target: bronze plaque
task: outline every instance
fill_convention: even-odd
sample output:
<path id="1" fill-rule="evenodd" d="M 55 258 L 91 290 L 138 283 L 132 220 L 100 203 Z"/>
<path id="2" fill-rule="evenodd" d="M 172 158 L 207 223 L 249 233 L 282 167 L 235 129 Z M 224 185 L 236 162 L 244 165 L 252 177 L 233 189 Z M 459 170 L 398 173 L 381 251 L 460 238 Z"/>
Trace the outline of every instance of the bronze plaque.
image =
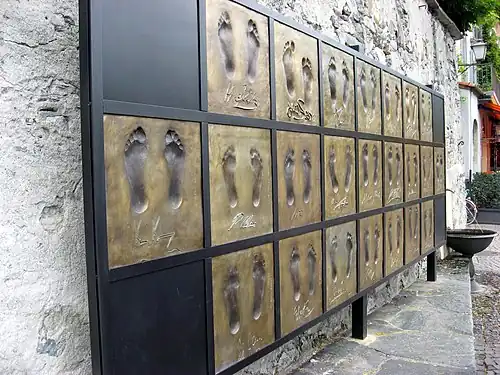
<path id="1" fill-rule="evenodd" d="M 278 190 L 279 204 L 279 229 L 282 230 L 297 227 L 316 222 L 321 221 L 320 180 L 320 135 L 277 131 Z"/>
<path id="2" fill-rule="evenodd" d="M 321 231 L 316 231 L 299 236 L 285 239 L 280 241 L 279 246 L 280 278 L 280 298 L 281 330 L 283 337 L 308 322 L 317 317 L 322 313 L 322 260 Z"/>
<path id="3" fill-rule="evenodd" d="M 403 254 L 404 232 L 404 224 L 403 209 L 393 211 L 385 213 L 385 276 L 389 275 L 403 266 Z"/>
<path id="4" fill-rule="evenodd" d="M 326 229 L 326 280 L 324 280 L 326 287 L 327 309 L 332 309 L 356 294 L 357 280 L 356 255 L 357 253 L 356 227 L 356 222 L 354 221 Z"/>
<path id="5" fill-rule="evenodd" d="M 197 123 L 134 117 L 105 115 L 104 120 L 104 146 L 106 178 L 106 200 L 109 268 L 128 265 L 199 249 L 203 247 L 203 226 L 201 188 L 201 166 L 200 125 Z"/>
<path id="6" fill-rule="evenodd" d="M 324 105 L 324 123 L 326 127 L 330 127 L 350 130 L 354 130 L 355 117 L 354 104 L 354 92 L 353 57 L 350 55 L 335 48 L 323 43 L 322 48 L 323 85 L 324 89 L 323 101 Z"/>
<path id="7" fill-rule="evenodd" d="M 209 124 L 209 142 L 211 214 L 212 244 L 217 245 L 272 232 L 273 227 L 270 131 L 265 129 L 260 129 Z"/>
<path id="8" fill-rule="evenodd" d="M 405 223 L 406 221 L 405 230 L 405 259 L 407 264 L 414 260 L 420 256 L 420 207 L 419 204 L 405 208 Z"/>
<path id="9" fill-rule="evenodd" d="M 434 164 L 435 172 L 434 176 L 435 188 L 435 194 L 440 194 L 445 192 L 445 177 L 446 171 L 444 161 L 444 148 L 434 148 Z"/>
<path id="10" fill-rule="evenodd" d="M 381 102 L 380 98 L 381 94 L 380 87 L 380 69 L 373 66 L 358 59 L 356 60 L 357 68 L 357 104 L 358 126 L 358 131 L 369 133 L 381 134 Z"/>
<path id="11" fill-rule="evenodd" d="M 270 118 L 269 50 L 268 18 L 260 14 L 242 6 L 226 0 L 208 0 L 206 5 L 207 13 L 206 17 L 208 96 L 208 110 L 214 112 L 238 115 L 247 117 Z"/>
<path id="12" fill-rule="evenodd" d="M 358 160 L 359 182 L 359 208 L 360 212 L 382 207 L 382 180 L 381 176 L 382 170 L 382 149 L 380 141 L 369 141 L 360 139 L 358 147 Z"/>
<path id="13" fill-rule="evenodd" d="M 276 108 L 277 120 L 315 125 L 319 125 L 319 99 L 318 76 L 318 51 L 317 40 L 288 26 L 274 22 L 275 44 L 276 98 Z"/>
<path id="14" fill-rule="evenodd" d="M 433 141 L 433 136 L 432 113 L 432 97 L 430 93 L 421 89 L 420 90 L 420 120 L 421 140 L 431 142 Z"/>
<path id="15" fill-rule="evenodd" d="M 409 201 L 420 198 L 420 159 L 419 146 L 417 145 L 406 144 L 405 147 L 405 176 L 404 176 L 406 188 L 405 191 L 405 201 Z"/>
<path id="16" fill-rule="evenodd" d="M 402 94 L 401 79 L 398 78 L 386 72 L 382 72 L 382 84 L 384 107 L 383 113 L 384 121 L 384 135 L 395 137 L 402 137 Z"/>
<path id="17" fill-rule="evenodd" d="M 402 144 L 396 143 L 385 142 L 384 147 L 384 169 L 385 179 L 384 188 L 385 204 L 388 205 L 402 203 L 403 199 L 403 149 Z"/>
<path id="18" fill-rule="evenodd" d="M 214 258 L 212 262 L 214 332 L 215 354 L 215 365 L 218 372 L 256 352 L 274 341 L 274 314 L 273 247 L 271 243 L 261 246 L 252 248 Z"/>
<path id="19" fill-rule="evenodd" d="M 403 80 L 403 126 L 404 130 L 403 132 L 405 138 L 419 140 L 419 126 L 418 95 L 418 90 L 417 86 L 410 84 Z"/>
<path id="20" fill-rule="evenodd" d="M 429 146 L 421 146 L 421 164 L 422 192 L 421 196 L 425 197 L 433 195 L 434 189 L 434 172 L 433 163 L 434 159 L 433 152 L 433 147 Z"/>
<path id="21" fill-rule="evenodd" d="M 423 253 L 430 250 L 434 247 L 434 201 L 429 201 L 422 203 L 422 216 L 421 225 L 422 229 L 421 233 L 422 243 L 422 251 Z"/>
<path id="22" fill-rule="evenodd" d="M 354 139 L 340 137 L 324 136 L 324 162 L 325 168 L 324 172 L 325 190 L 325 218 L 330 219 L 354 213 L 356 209 L 355 172 L 355 148 Z"/>
<path id="23" fill-rule="evenodd" d="M 383 231 L 382 214 L 380 214 L 360 220 L 359 254 L 360 284 L 360 291 L 372 285 L 383 278 Z"/>

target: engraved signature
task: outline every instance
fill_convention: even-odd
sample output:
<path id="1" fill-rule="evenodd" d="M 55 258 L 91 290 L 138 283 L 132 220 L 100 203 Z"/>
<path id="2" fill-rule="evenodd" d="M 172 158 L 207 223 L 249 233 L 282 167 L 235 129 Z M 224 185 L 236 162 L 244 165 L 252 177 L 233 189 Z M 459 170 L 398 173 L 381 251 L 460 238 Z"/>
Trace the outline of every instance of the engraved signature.
<path id="1" fill-rule="evenodd" d="M 345 290 L 340 290 L 338 289 L 334 291 L 332 297 L 331 296 L 330 301 L 331 305 L 333 303 L 343 296 L 346 292 Z"/>
<path id="2" fill-rule="evenodd" d="M 236 226 L 237 226 L 241 229 L 251 228 L 256 227 L 256 223 L 253 219 L 255 215 L 246 215 L 242 212 L 237 214 L 233 217 L 232 222 L 228 230 L 229 231 L 235 227 Z"/>
<path id="3" fill-rule="evenodd" d="M 312 121 L 313 117 L 313 116 L 312 112 L 308 111 L 304 106 L 305 103 L 303 99 L 297 99 L 297 103 L 288 103 L 287 112 L 288 119 L 289 118 L 295 120 L 301 120 Z"/>
<path id="4" fill-rule="evenodd" d="M 167 240 L 166 248 L 168 252 L 175 252 L 180 250 L 176 248 L 169 249 L 176 234 L 175 231 L 164 233 L 159 233 L 158 229 L 160 225 L 161 217 L 157 216 L 152 222 L 151 239 L 149 240 L 140 237 L 140 229 L 143 224 L 142 218 L 137 224 L 135 235 L 135 246 L 141 247 L 147 245 L 153 245 L 159 243 L 160 241 Z"/>
<path id="5" fill-rule="evenodd" d="M 303 306 L 298 305 L 294 306 L 293 311 L 294 316 L 296 321 L 301 321 L 306 319 L 313 313 L 314 309 L 314 308 L 309 307 L 309 300 L 307 300 L 304 304 Z"/>
<path id="6" fill-rule="evenodd" d="M 303 216 L 304 212 L 302 209 L 295 208 L 293 213 L 291 217 L 291 219 L 292 221 Z"/>
<path id="7" fill-rule="evenodd" d="M 224 101 L 228 103 L 233 99 L 233 107 L 244 110 L 254 110 L 259 107 L 259 103 L 256 92 L 245 84 L 243 87 L 242 91 L 236 94 L 235 91 L 235 86 L 230 82 L 227 88 L 225 96 Z"/>
<path id="8" fill-rule="evenodd" d="M 338 209 L 343 208 L 349 205 L 348 199 L 347 197 L 343 197 L 339 202 L 335 203 L 335 199 L 334 197 L 331 201 L 331 204 L 334 205 L 334 209 Z"/>
<path id="9" fill-rule="evenodd" d="M 390 191 L 388 198 L 388 203 L 392 202 L 393 200 L 397 200 L 401 199 L 401 188 L 394 188 L 394 189 Z"/>
<path id="10" fill-rule="evenodd" d="M 366 270 L 366 275 L 368 279 L 373 280 L 375 275 L 375 271 L 370 267 L 369 266 Z"/>
<path id="11" fill-rule="evenodd" d="M 361 204 L 366 204 L 371 203 L 375 200 L 380 200 L 381 198 L 381 193 L 378 191 L 376 191 L 372 194 L 365 192 L 361 201 Z"/>

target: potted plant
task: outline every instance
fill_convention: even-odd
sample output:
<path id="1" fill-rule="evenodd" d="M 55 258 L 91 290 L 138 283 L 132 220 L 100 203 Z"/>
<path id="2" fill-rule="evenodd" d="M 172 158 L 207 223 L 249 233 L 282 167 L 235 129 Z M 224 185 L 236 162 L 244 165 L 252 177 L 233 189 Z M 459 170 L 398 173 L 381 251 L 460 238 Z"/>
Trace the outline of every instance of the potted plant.
<path id="1" fill-rule="evenodd" d="M 469 198 L 476 204 L 478 210 L 477 217 L 477 222 L 481 224 L 500 224 L 500 173 L 489 172 L 487 173 L 475 173 L 472 180 L 469 184 L 468 189 Z"/>

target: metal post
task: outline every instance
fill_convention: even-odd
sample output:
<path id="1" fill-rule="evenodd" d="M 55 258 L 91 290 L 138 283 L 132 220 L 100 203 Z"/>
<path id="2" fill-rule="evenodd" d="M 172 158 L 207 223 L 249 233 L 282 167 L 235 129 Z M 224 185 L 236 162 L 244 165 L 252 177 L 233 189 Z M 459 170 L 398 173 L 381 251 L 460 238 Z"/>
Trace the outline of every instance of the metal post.
<path id="1" fill-rule="evenodd" d="M 427 281 L 434 282 L 437 280 L 437 276 L 436 257 L 436 252 L 434 251 L 427 256 Z"/>
<path id="2" fill-rule="evenodd" d="M 367 297 L 368 296 L 364 295 L 353 302 L 352 307 L 352 338 L 363 340 L 367 337 Z"/>

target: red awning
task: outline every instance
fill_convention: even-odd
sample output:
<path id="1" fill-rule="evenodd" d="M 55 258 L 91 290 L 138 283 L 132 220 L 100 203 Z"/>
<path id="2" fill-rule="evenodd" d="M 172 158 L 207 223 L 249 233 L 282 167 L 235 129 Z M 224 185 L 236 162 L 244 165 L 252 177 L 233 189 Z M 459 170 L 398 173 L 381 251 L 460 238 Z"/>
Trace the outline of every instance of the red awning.
<path id="1" fill-rule="evenodd" d="M 490 102 L 486 102 L 488 103 L 482 103 L 481 106 L 487 109 L 489 109 L 489 113 L 495 120 L 499 120 L 500 122 L 500 105 L 497 105 Z"/>

